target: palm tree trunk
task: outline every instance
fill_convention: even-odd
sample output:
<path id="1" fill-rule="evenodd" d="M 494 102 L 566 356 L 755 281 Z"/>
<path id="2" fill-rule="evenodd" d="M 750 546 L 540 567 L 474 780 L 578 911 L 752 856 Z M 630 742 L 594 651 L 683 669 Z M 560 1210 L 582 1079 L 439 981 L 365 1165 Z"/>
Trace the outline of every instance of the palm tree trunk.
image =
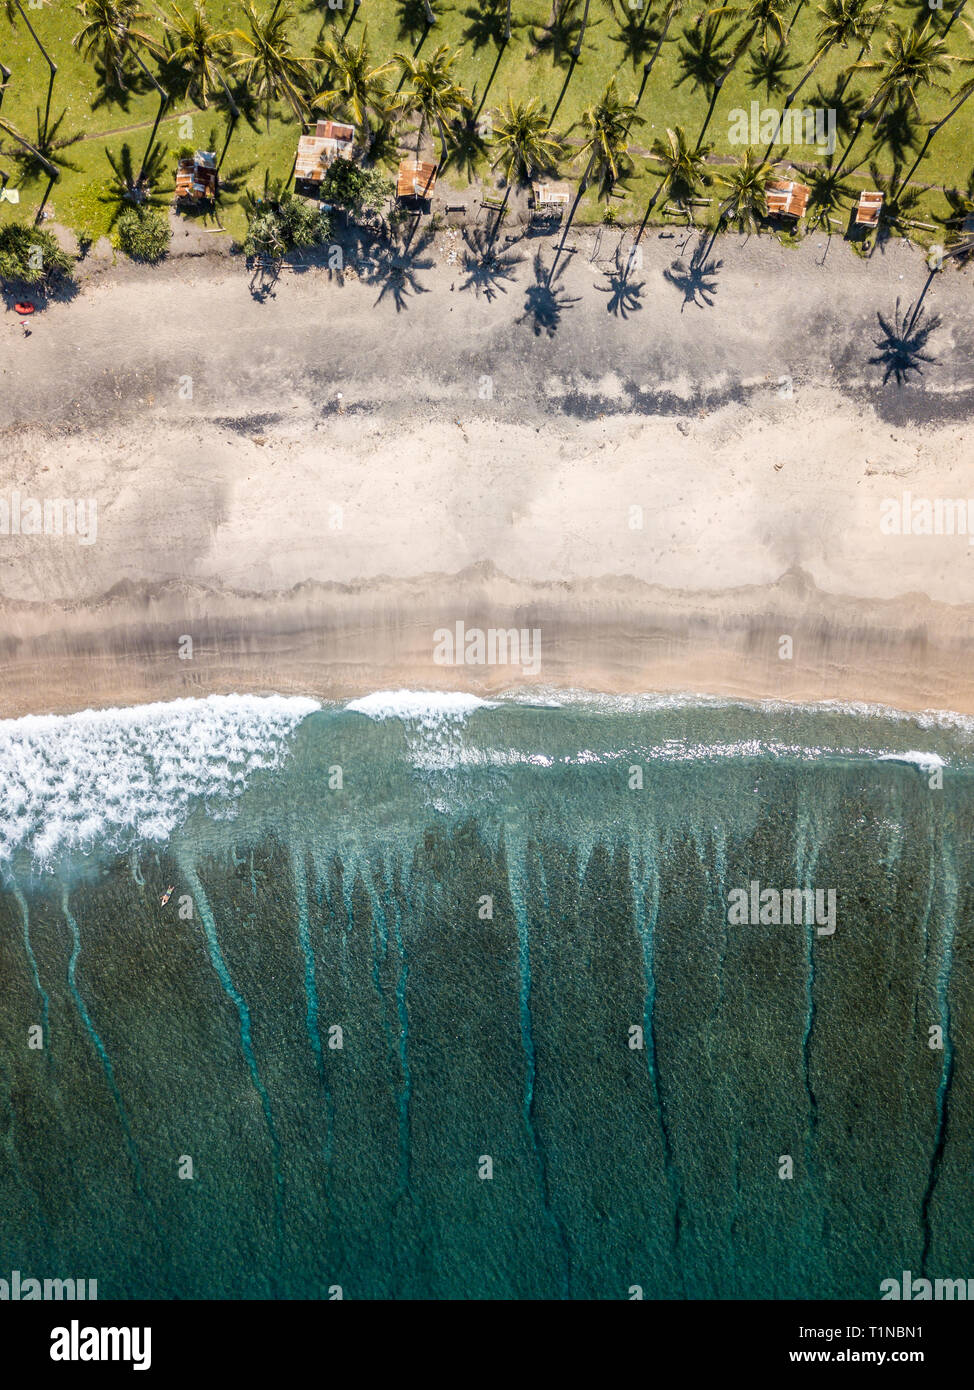
<path id="1" fill-rule="evenodd" d="M 858 63 L 861 62 L 868 48 L 868 43 L 861 44 L 861 46 L 855 62 L 847 71 L 837 92 L 837 97 L 841 98 L 852 77 L 852 72 Z"/>
<path id="2" fill-rule="evenodd" d="M 964 94 L 938 123 L 930 127 L 927 136 L 914 164 L 904 178 L 899 186 L 900 190 L 905 188 L 922 161 L 935 135 L 939 132 L 964 104 L 974 91 L 974 82 L 967 89 Z"/>
<path id="3" fill-rule="evenodd" d="M 29 151 L 41 164 L 52 180 L 57 180 L 60 176 L 60 171 L 30 142 L 24 137 L 8 122 L 0 117 L 0 129 L 4 130 L 19 144 Z"/>
<path id="4" fill-rule="evenodd" d="M 652 57 L 643 65 L 643 88 L 644 88 L 662 48 L 674 15 L 674 10 L 672 4 L 667 10 L 666 19 L 663 30 Z M 641 88 L 640 97 L 643 93 Z"/>
<path id="5" fill-rule="evenodd" d="M 436 17 L 431 5 L 430 0 L 424 0 L 424 6 L 427 24 L 430 28 L 436 24 Z"/>
<path id="6" fill-rule="evenodd" d="M 226 95 L 235 119 L 239 119 L 240 113 L 229 87 L 224 77 L 221 69 L 217 67 L 217 75 Z"/>
<path id="7" fill-rule="evenodd" d="M 651 197 L 633 245 L 638 245 L 643 235 L 649 220 L 662 192 L 669 185 L 670 179 L 669 174 L 664 174 Z"/>
<path id="8" fill-rule="evenodd" d="M 573 57 L 577 60 L 580 56 L 583 40 L 589 17 L 590 4 L 590 0 L 585 0 L 585 7 L 578 39 L 573 50 Z"/>
<path id="9" fill-rule="evenodd" d="M 738 44 L 727 66 L 717 79 L 704 123 L 695 148 L 699 150 L 713 114 L 719 95 L 724 84 L 749 46 L 758 26 L 753 24 Z"/>
<path id="10" fill-rule="evenodd" d="M 955 7 L 945 28 L 943 35 L 945 39 L 949 33 L 955 21 L 959 17 L 965 6 L 967 0 L 960 0 L 960 3 Z"/>
<path id="11" fill-rule="evenodd" d="M 720 77 L 715 84 L 704 122 L 699 134 L 695 150 L 699 150 L 703 142 L 703 139 L 712 117 L 720 92 L 724 78 Z"/>
<path id="12" fill-rule="evenodd" d="M 551 286 L 557 265 L 579 205 L 583 196 L 594 166 L 596 155 L 593 150 L 584 174 L 580 180 L 577 193 L 564 227 L 561 241 L 555 255 L 548 278 L 548 286 Z"/>
<path id="13" fill-rule="evenodd" d="M 830 44 L 823 48 L 807 68 L 797 84 L 784 100 L 782 110 L 783 112 L 789 109 L 795 98 L 829 51 L 832 45 Z M 766 149 L 761 163 L 761 167 L 770 161 L 771 152 L 776 144 L 781 124 L 779 120 L 778 129 Z"/>
<path id="14" fill-rule="evenodd" d="M 829 43 L 815 56 L 795 86 L 785 99 L 782 109 L 788 109 L 805 84 L 813 74 L 830 50 L 833 44 Z"/>
<path id="15" fill-rule="evenodd" d="M 145 172 L 163 114 L 168 103 L 168 95 L 163 93 L 147 145 L 144 152 L 137 182 L 141 183 Z"/>
<path id="16" fill-rule="evenodd" d="M 491 250 L 493 246 L 505 216 L 509 200 L 512 184 L 509 176 L 505 188 L 505 193 L 501 207 L 498 211 L 487 245 L 488 250 Z"/>
<path id="17" fill-rule="evenodd" d="M 785 35 L 785 42 L 787 43 L 791 30 L 801 11 L 805 4 L 805 0 L 798 0 L 796 7 L 791 16 Z"/>
<path id="18" fill-rule="evenodd" d="M 507 0 L 506 13 L 505 33 L 504 37 L 506 42 L 510 41 L 512 33 L 511 0 Z"/>
<path id="19" fill-rule="evenodd" d="M 45 137 L 49 120 L 54 78 L 57 72 L 57 66 L 38 37 L 29 21 L 19 0 L 14 0 L 17 9 L 21 16 L 32 38 L 47 62 L 49 69 L 49 79 L 43 124 L 41 128 Z"/>
<path id="20" fill-rule="evenodd" d="M 143 72 L 149 79 L 152 84 L 163 99 L 168 102 L 169 98 L 169 94 L 160 84 L 147 67 L 134 47 L 130 47 L 129 50 Z"/>
<path id="21" fill-rule="evenodd" d="M 844 167 L 850 151 L 857 140 L 868 117 L 879 100 L 881 93 L 880 88 L 859 116 L 856 127 L 850 140 L 835 171 L 835 178 L 839 175 Z"/>

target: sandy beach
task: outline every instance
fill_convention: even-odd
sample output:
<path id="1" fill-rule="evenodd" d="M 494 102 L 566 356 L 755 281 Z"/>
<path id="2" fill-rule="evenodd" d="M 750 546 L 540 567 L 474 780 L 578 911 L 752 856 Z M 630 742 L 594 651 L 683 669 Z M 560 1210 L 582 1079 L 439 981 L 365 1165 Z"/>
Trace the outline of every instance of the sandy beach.
<path id="1" fill-rule="evenodd" d="M 792 700 L 850 700 L 974 713 L 974 545 L 962 534 L 894 534 L 880 522 L 891 502 L 971 498 L 969 421 L 974 393 L 971 273 L 950 268 L 930 283 L 907 342 L 893 345 L 906 380 L 889 371 L 891 333 L 927 285 L 927 266 L 916 248 L 893 243 L 867 263 L 815 239 L 790 250 L 767 238 L 719 240 L 711 273 L 695 275 L 682 237 L 652 235 L 621 304 L 616 264 L 631 242 L 608 230 L 577 236 L 549 295 L 533 258 L 539 249 L 550 266 L 552 242 L 506 250 L 504 274 L 469 276 L 462 240 L 446 233 L 399 269 L 353 264 L 341 281 L 321 267 L 286 272 L 264 303 L 253 299 L 245 270 L 216 257 L 94 275 L 72 303 L 49 307 L 24 340 L 11 313 L 0 342 L 0 499 L 77 499 L 95 503 L 92 536 L 0 534 L 1 716 L 247 690 L 346 698 L 378 689 L 673 691 Z M 540 668 L 437 663 L 435 633 L 454 626 L 540 631 Z"/>

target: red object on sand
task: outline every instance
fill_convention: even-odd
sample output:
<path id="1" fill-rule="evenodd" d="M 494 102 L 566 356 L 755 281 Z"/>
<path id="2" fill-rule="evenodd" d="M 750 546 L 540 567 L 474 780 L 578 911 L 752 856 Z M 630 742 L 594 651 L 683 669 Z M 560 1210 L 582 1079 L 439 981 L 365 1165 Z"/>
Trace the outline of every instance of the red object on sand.
<path id="1" fill-rule="evenodd" d="M 35 306 L 29 302 L 15 303 L 14 308 L 17 313 L 27 315 L 32 314 L 35 310 Z"/>

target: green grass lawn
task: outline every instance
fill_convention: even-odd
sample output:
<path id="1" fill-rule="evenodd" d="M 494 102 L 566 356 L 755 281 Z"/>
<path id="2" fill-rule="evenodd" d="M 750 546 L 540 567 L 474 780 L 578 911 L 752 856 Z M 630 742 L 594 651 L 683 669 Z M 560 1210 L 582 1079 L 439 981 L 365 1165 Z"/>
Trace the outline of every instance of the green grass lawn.
<path id="1" fill-rule="evenodd" d="M 618 20 L 607 0 L 592 0 L 590 21 L 580 61 L 571 69 L 566 53 L 559 63 L 538 39 L 552 15 L 552 0 L 513 0 L 514 38 L 505 48 L 483 32 L 481 0 L 433 1 L 439 22 L 424 39 L 421 54 L 429 54 L 440 42 L 462 50 L 459 72 L 477 107 L 488 113 L 507 98 L 541 97 L 551 111 L 560 100 L 554 128 L 578 140 L 577 121 L 615 73 L 623 96 L 638 93 L 644 55 L 628 53 Z M 70 42 L 83 21 L 65 2 L 27 9 L 28 17 L 58 65 L 51 108 L 59 139 L 83 136 L 57 153 L 63 172 L 48 201 L 56 220 L 91 240 L 107 232 L 114 207 L 107 193 L 112 176 L 107 154 L 120 157 L 126 144 L 138 168 L 158 107 L 158 96 L 144 79 L 133 78 L 128 95 L 107 97 L 94 66 L 81 58 Z M 643 152 L 667 126 L 682 125 L 695 140 L 707 111 L 708 92 L 681 78 L 679 59 L 685 30 L 700 6 L 675 20 L 639 105 L 645 124 L 632 130 L 635 172 L 617 189 L 611 203 L 621 221 L 640 220 L 658 179 Z M 243 191 L 262 187 L 265 176 L 288 178 L 300 129 L 289 109 L 276 107 L 267 130 L 262 111 L 237 122 L 224 158 L 220 224 L 237 237 L 244 227 Z M 788 40 L 784 92 L 768 94 L 753 72 L 757 43 L 741 61 L 723 89 L 706 136 L 718 157 L 742 152 L 729 141 L 729 112 L 757 100 L 762 107 L 779 107 L 815 49 L 818 0 L 806 0 L 795 8 Z M 47 67 L 19 16 L 9 25 L 0 12 L 0 59 L 12 70 L 0 114 L 35 143 L 47 89 Z M 964 187 L 972 173 L 974 97 L 935 141 L 914 179 L 935 189 L 924 195 L 916 217 L 929 223 L 947 207 L 939 186 Z M 422 16 L 422 0 L 364 0 L 351 27 L 352 38 L 368 23 L 374 62 L 415 49 L 423 30 L 409 19 Z M 223 150 L 229 122 L 221 107 L 201 111 L 175 91 L 159 131 L 171 184 L 178 149 L 185 145 Z M 12 157 L 13 141 L 2 131 L 0 163 L 22 195 L 19 210 L 0 203 L 0 218 L 34 213 L 46 187 L 46 176 L 27 176 Z M 292 28 L 295 51 L 307 54 L 325 26 L 346 27 L 348 13 L 298 1 Z M 836 49 L 825 60 L 799 96 L 798 105 L 818 106 L 856 53 Z M 947 92 L 926 92 L 913 148 L 900 156 L 901 168 L 909 168 L 928 124 L 944 113 L 950 104 Z M 889 143 L 875 148 L 868 126 L 856 149 L 857 160 L 869 153 L 884 175 L 893 173 L 896 152 Z M 235 0 L 208 0 L 209 21 L 231 29 L 246 22 Z M 487 160 L 448 170 L 447 183 L 460 186 L 471 176 L 493 178 Z M 974 57 L 974 45 L 960 20 L 950 32 L 951 52 Z M 887 17 L 904 23 L 917 17 L 918 1 L 888 5 Z M 856 74 L 847 91 L 869 96 L 876 80 L 871 73 Z M 814 146 L 791 147 L 790 158 L 805 164 L 825 158 Z M 604 208 L 588 195 L 579 211 L 580 220 L 600 220 Z M 851 179 L 852 185 L 872 185 L 867 163 Z M 950 83 L 953 91 L 969 72 L 958 66 Z M 578 177 L 578 163 L 564 172 Z M 944 16 L 954 1 L 945 0 Z"/>

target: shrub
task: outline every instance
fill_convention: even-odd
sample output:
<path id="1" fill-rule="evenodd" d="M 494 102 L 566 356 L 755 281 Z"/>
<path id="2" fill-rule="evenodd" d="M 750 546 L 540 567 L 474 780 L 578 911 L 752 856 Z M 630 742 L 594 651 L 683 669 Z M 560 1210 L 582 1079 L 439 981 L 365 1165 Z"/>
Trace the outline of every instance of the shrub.
<path id="1" fill-rule="evenodd" d="M 148 262 L 156 262 L 166 255 L 172 233 L 167 217 L 162 213 L 145 208 L 130 207 L 121 212 L 115 227 L 114 243 L 128 256 L 134 260 Z"/>
<path id="2" fill-rule="evenodd" d="M 51 233 L 28 224 L 10 222 L 0 226 L 0 282 L 15 281 L 44 286 L 60 277 L 70 277 L 72 261 Z"/>
<path id="3" fill-rule="evenodd" d="M 366 209 L 376 209 L 381 207 L 391 194 L 391 181 L 376 169 L 365 169 L 346 158 L 338 157 L 329 165 L 321 182 L 321 199 L 338 207 L 357 214 Z"/>
<path id="4" fill-rule="evenodd" d="M 331 233 L 331 223 L 326 213 L 320 212 L 312 205 L 288 192 L 284 192 L 275 200 L 262 200 L 254 202 L 243 250 L 248 256 L 259 255 L 279 260 L 291 250 L 315 245 L 326 239 Z"/>

